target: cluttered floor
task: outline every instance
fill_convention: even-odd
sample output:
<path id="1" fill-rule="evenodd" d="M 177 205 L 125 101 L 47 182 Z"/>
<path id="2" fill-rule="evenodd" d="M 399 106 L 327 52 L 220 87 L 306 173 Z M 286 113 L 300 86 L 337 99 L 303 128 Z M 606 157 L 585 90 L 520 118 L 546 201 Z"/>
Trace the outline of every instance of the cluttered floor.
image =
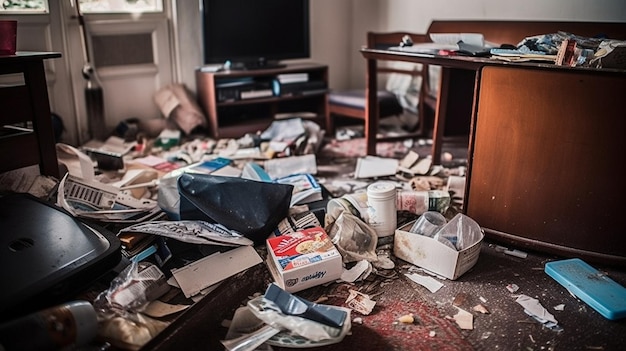
<path id="1" fill-rule="evenodd" d="M 296 295 L 312 302 L 345 307 L 354 294 L 365 300 L 359 306 L 363 309 L 351 311 L 350 328 L 340 342 L 309 342 L 283 333 L 272 337 L 270 345 L 259 346 L 258 350 L 285 350 L 309 347 L 320 351 L 345 350 L 619 350 L 626 342 L 626 319 L 609 320 L 546 274 L 544 264 L 565 258 L 536 252 L 524 252 L 512 247 L 505 247 L 487 237 L 482 243 L 478 260 L 469 270 L 454 280 L 432 274 L 394 256 L 392 240 L 379 240 L 376 254 L 388 257 L 389 266 L 371 270 L 360 279 L 338 281 L 316 286 L 300 291 Z M 376 174 L 383 165 L 375 162 L 391 159 L 403 160 L 412 152 L 423 157 L 429 154 L 431 146 L 428 139 L 378 143 L 378 155 L 385 159 L 374 162 L 365 170 L 365 144 L 363 138 L 343 139 L 325 138 L 316 153 L 316 179 L 325 191 L 326 200 L 360 192 L 373 182 L 381 179 L 396 182 L 401 187 L 441 189 L 450 185 L 449 179 L 463 177 L 467 163 L 467 139 L 449 138 L 444 142 L 442 164 L 438 166 L 427 165 L 427 173 L 358 177 L 364 174 Z M 263 264 L 229 278 L 203 299 L 211 303 L 187 311 L 140 348 L 146 350 L 185 349 L 224 349 L 222 341 L 231 330 L 237 307 L 246 306 L 247 301 L 262 294 L 272 278 Z M 615 267 L 595 266 L 600 272 L 598 279 L 609 277 L 620 284 L 626 285 L 626 272 Z M 461 212 L 462 192 L 457 191 L 452 197 L 450 205 L 445 214 L 448 219 Z M 398 226 L 409 223 L 420 216 L 399 211 Z"/>
<path id="2" fill-rule="evenodd" d="M 322 347 L 318 350 L 570 350 L 620 350 L 626 341 L 626 320 L 611 321 L 569 292 L 544 272 L 546 262 L 561 260 L 565 258 L 537 252 L 524 252 L 521 258 L 506 253 L 517 250 L 514 246 L 505 248 L 499 243 L 485 238 L 477 264 L 458 279 L 441 281 L 442 287 L 433 292 L 407 278 L 416 268 L 399 259 L 392 277 L 380 276 L 362 285 L 357 289 L 375 297 L 376 305 L 370 315 L 362 316 L 353 326 L 351 335 L 340 344 Z M 442 164 L 448 171 L 464 167 L 467 160 L 467 142 L 463 139 L 448 138 L 443 147 L 444 156 Z M 327 298 L 334 304 L 341 304 L 348 296 L 348 290 L 354 286 L 336 285 L 329 288 L 310 289 L 304 296 L 312 300 Z M 555 326 L 548 326 L 531 317 L 519 303 L 520 296 L 526 296 L 536 300 L 559 323 Z M 402 156 L 405 151 L 401 143 L 381 143 L 378 154 Z M 613 267 L 595 267 L 622 285 L 626 284 L 626 271 Z M 423 155 L 430 152 L 428 143 L 411 144 L 412 149 Z M 468 312 L 472 315 L 470 326 L 461 326 L 460 310 Z M 321 162 L 332 161 L 334 155 L 322 152 Z M 413 315 L 412 323 L 403 323 L 398 320 L 407 315 Z M 354 156 L 352 147 L 343 151 Z"/>

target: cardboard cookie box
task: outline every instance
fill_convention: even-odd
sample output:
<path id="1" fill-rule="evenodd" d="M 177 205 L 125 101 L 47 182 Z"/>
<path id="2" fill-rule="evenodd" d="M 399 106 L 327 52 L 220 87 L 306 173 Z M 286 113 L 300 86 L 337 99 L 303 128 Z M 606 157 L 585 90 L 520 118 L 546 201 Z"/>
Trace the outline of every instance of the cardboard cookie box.
<path id="1" fill-rule="evenodd" d="M 267 265 L 276 283 L 283 289 L 289 292 L 295 292 L 339 279 L 343 268 L 341 255 L 332 242 L 323 228 L 315 227 L 292 233 L 266 239 L 268 252 Z"/>
<path id="2" fill-rule="evenodd" d="M 464 215 L 458 214 L 440 229 L 451 233 L 461 230 L 470 235 L 473 239 L 470 244 L 460 250 L 455 250 L 433 238 L 409 232 L 414 222 L 411 222 L 397 229 L 395 233 L 394 242 L 394 253 L 396 257 L 449 279 L 455 280 L 475 265 L 478 260 L 484 235 L 482 230 L 475 221 Z"/>

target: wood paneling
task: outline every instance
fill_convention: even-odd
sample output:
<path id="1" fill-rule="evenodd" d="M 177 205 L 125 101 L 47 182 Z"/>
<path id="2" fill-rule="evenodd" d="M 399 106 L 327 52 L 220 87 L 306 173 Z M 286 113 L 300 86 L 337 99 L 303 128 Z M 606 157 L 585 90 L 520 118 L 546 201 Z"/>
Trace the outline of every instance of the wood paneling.
<path id="1" fill-rule="evenodd" d="M 485 228 L 492 237 L 568 255 L 585 256 L 591 259 L 626 264 L 626 238 L 623 234 L 622 211 L 626 184 L 620 178 L 618 170 L 624 162 L 626 122 L 622 102 L 626 92 L 626 73 L 562 69 L 556 70 L 532 68 L 486 67 L 482 70 L 466 207 L 467 214 Z"/>

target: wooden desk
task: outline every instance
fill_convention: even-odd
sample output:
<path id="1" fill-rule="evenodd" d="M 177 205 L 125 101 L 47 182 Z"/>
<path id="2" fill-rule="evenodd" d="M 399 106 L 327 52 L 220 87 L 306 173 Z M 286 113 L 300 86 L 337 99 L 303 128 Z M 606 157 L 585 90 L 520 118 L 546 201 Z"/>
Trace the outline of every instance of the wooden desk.
<path id="1" fill-rule="evenodd" d="M 23 75 L 23 84 L 4 86 L 0 86 L 0 127 L 1 131 L 0 136 L 0 172 L 37 164 L 39 165 L 41 174 L 59 178 L 59 174 L 51 116 L 43 59 L 62 57 L 60 53 L 52 52 L 18 52 L 14 55 L 0 56 L 0 75 L 19 74 Z M 26 127 L 15 130 L 2 128 L 7 125 L 17 125 Z"/>
<path id="2" fill-rule="evenodd" d="M 620 198 L 626 189 L 626 184 L 616 178 L 616 165 L 623 162 L 625 119 L 620 99 L 626 95 L 626 71 L 613 69 L 573 68 L 534 63 L 511 63 L 483 58 L 444 56 L 388 50 L 362 49 L 362 54 L 367 59 L 368 73 L 373 71 L 378 60 L 396 60 L 443 66 L 434 126 L 432 156 L 434 164 L 440 163 L 443 130 L 446 120 L 452 114 L 463 114 L 469 120 L 468 170 L 463 211 L 479 223 L 491 238 L 548 252 L 587 259 L 591 261 L 626 266 L 626 237 L 621 234 L 623 227 L 620 223 L 622 204 Z M 375 141 L 377 101 L 374 97 L 377 84 L 375 75 L 368 74 L 368 111 L 371 122 L 365 127 L 369 154 L 375 151 Z"/>
<path id="3" fill-rule="evenodd" d="M 442 70 L 440 84 L 438 92 L 433 133 L 432 159 L 434 164 L 440 164 L 442 143 L 445 127 L 445 122 L 453 117 L 465 123 L 469 126 L 473 103 L 474 93 L 479 76 L 479 69 L 485 65 L 495 62 L 489 59 L 458 56 L 443 56 L 406 51 L 373 49 L 362 48 L 361 53 L 367 61 L 367 75 L 366 96 L 368 103 L 366 107 L 366 113 L 368 117 L 365 124 L 365 136 L 368 155 L 376 155 L 376 132 L 378 128 L 378 121 L 376 114 L 378 101 L 375 97 L 377 89 L 377 83 L 376 67 L 379 60 L 390 61 L 402 61 L 441 66 Z"/>
<path id="4" fill-rule="evenodd" d="M 619 175 L 618 167 L 624 162 L 626 121 L 624 117 L 623 98 L 626 94 L 626 71 L 599 70 L 551 69 L 526 66 L 485 66 L 481 70 L 473 122 L 473 137 L 470 143 L 470 162 L 464 208 L 467 214 L 478 222 L 492 238 L 526 247 L 602 263 L 626 266 L 626 238 L 623 234 L 623 196 L 626 192 L 626 184 Z"/>

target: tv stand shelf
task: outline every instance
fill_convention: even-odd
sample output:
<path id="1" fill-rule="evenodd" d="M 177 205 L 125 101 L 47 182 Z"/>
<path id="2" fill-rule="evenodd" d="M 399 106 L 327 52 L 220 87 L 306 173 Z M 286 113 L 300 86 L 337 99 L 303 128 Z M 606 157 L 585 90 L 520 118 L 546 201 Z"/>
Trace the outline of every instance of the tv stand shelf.
<path id="1" fill-rule="evenodd" d="M 283 67 L 251 70 L 235 70 L 211 72 L 206 72 L 201 69 L 196 69 L 196 83 L 199 102 L 209 120 L 210 134 L 213 138 L 237 138 L 242 136 L 246 133 L 254 133 L 266 129 L 272 122 L 277 114 L 299 113 L 303 112 L 315 114 L 314 121 L 324 127 L 328 111 L 327 107 L 328 67 L 324 65 L 309 63 L 290 64 Z M 306 73 L 310 84 L 287 93 L 284 88 L 277 96 L 275 85 L 279 75 L 292 73 Z M 282 89 L 287 85 L 279 84 Z"/>

